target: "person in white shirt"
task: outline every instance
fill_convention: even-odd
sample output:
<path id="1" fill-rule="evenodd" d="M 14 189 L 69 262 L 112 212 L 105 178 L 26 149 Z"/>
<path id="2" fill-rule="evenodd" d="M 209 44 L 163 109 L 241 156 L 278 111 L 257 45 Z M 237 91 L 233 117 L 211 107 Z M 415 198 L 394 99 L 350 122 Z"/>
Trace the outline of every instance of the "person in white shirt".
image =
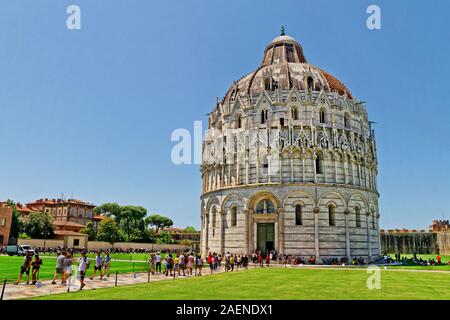
<path id="1" fill-rule="evenodd" d="M 79 259 L 78 264 L 78 271 L 80 275 L 80 290 L 82 290 L 85 285 L 84 280 L 87 269 L 89 268 L 90 262 L 89 258 L 86 255 L 86 251 L 84 251 L 83 250 L 82 255 Z"/>
<path id="2" fill-rule="evenodd" d="M 155 255 L 156 265 L 156 273 L 161 273 L 161 262 L 162 256 L 161 258 L 160 252 L 157 252 L 156 257 Z"/>
<path id="3" fill-rule="evenodd" d="M 97 269 L 98 270 L 100 274 L 100 280 L 102 280 L 103 276 L 102 268 L 103 266 L 103 258 L 100 251 L 97 251 L 97 254 L 95 258 L 95 263 L 93 273 L 91 277 L 90 276 L 90 280 L 93 280 L 96 274 Z"/>

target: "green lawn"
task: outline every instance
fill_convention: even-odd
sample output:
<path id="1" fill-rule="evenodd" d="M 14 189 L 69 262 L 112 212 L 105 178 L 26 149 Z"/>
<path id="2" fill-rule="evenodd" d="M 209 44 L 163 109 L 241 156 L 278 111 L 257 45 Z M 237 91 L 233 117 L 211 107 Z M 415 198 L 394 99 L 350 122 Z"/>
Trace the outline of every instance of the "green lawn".
<path id="1" fill-rule="evenodd" d="M 450 265 L 447 263 L 450 262 L 450 255 L 441 255 L 442 261 L 442 265 L 428 266 L 413 265 L 391 266 L 387 267 L 390 269 L 396 269 L 400 268 L 405 269 L 405 268 L 409 269 L 420 270 L 439 270 L 450 271 Z M 434 259 L 436 262 L 436 258 L 437 254 L 417 254 L 417 258 L 422 258 L 423 260 Z M 402 254 L 401 256 L 409 259 L 413 257 L 413 254 Z M 394 258 L 395 254 L 390 254 L 391 258 Z"/>
<path id="2" fill-rule="evenodd" d="M 216 299 L 220 300 L 235 299 L 239 300 L 260 299 L 357 299 L 450 299 L 450 274 L 434 272 L 409 272 L 381 270 L 381 289 L 368 290 L 366 283 L 369 275 L 366 270 L 338 270 L 316 269 L 252 268 L 231 273 L 223 273 L 211 276 L 171 280 L 146 284 L 142 284 L 76 292 L 66 294 L 38 297 L 34 299 L 45 300 L 49 299 L 62 300 L 105 300 L 112 299 L 155 300 L 178 299 L 186 300 L 195 299 Z"/>
<path id="3" fill-rule="evenodd" d="M 0 280 L 7 278 L 9 282 L 16 281 L 18 277 L 23 260 L 23 257 L 13 256 L 0 256 Z M 111 272 L 128 273 L 133 272 L 133 263 L 134 265 L 134 272 L 143 272 L 147 270 L 148 266 L 144 261 L 140 262 L 116 261 L 111 261 Z M 41 280 L 47 279 L 51 279 L 55 271 L 56 264 L 56 260 L 54 257 L 50 257 L 43 255 L 45 256 L 41 256 L 43 261 L 43 266 L 41 267 L 39 276 Z M 90 268 L 92 273 L 93 268 Z"/>

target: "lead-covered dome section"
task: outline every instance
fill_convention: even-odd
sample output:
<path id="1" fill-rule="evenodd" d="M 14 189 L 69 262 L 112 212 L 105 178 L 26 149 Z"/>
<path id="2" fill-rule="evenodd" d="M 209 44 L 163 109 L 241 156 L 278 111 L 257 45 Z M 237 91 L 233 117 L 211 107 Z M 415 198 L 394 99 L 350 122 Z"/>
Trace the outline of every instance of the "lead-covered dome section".
<path id="1" fill-rule="evenodd" d="M 272 40 L 266 48 L 264 52 L 264 56 L 260 67 L 256 70 L 243 77 L 232 85 L 224 97 L 224 102 L 235 99 L 236 95 L 253 94 L 258 94 L 264 91 L 287 90 L 294 88 L 301 90 L 321 91 L 322 89 L 329 92 L 335 92 L 343 96 L 345 95 L 352 99 L 354 98 L 351 93 L 343 83 L 330 74 L 313 65 L 309 64 L 304 55 L 301 45 L 292 37 L 285 35 L 281 35 Z"/>

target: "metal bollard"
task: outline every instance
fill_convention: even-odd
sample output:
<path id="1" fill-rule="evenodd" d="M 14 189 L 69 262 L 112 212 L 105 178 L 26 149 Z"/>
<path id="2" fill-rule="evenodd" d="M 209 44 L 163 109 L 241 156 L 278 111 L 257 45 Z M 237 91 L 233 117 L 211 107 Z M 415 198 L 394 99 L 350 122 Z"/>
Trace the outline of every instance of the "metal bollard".
<path id="1" fill-rule="evenodd" d="M 118 278 L 117 280 L 118 276 L 118 272 L 116 272 L 115 279 L 115 286 L 117 286 L 117 282 Z"/>
<path id="2" fill-rule="evenodd" d="M 0 297 L 0 301 L 3 300 L 4 293 L 6 284 L 7 282 L 7 278 L 5 278 L 3 285 L 2 292 Z"/>
<path id="3" fill-rule="evenodd" d="M 148 272 L 148 284 L 150 281 L 150 269 Z"/>

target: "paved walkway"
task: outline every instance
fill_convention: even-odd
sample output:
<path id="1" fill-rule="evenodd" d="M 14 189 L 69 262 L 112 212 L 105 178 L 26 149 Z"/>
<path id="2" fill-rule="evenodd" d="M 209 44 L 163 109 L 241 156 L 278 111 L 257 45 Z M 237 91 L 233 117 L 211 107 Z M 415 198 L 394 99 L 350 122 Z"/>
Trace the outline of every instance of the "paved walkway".
<path id="1" fill-rule="evenodd" d="M 3 300 L 10 300 L 28 298 L 48 295 L 65 293 L 69 290 L 70 292 L 79 291 L 80 283 L 74 276 L 72 276 L 70 286 L 66 285 L 61 285 L 59 280 L 57 285 L 52 285 L 50 280 L 44 280 L 38 286 L 28 285 L 24 282 L 23 282 L 18 285 L 10 284 L 6 284 Z M 134 274 L 130 274 L 119 274 L 117 278 L 117 286 L 132 285 L 142 283 L 148 283 L 148 273 L 138 273 Z M 100 280 L 98 275 L 93 281 L 86 277 L 85 280 L 86 285 L 82 290 L 92 290 L 116 286 L 115 285 L 115 274 L 111 274 L 110 277 L 104 277 L 104 280 Z M 176 278 L 170 276 L 166 277 L 165 275 L 150 275 L 150 282 L 167 281 L 174 281 L 191 277 L 195 277 L 194 273 L 192 276 L 180 276 L 176 275 Z M 211 274 L 209 268 L 203 268 L 203 272 L 202 276 L 210 276 Z M 223 267 L 220 271 L 215 271 L 212 275 L 223 272 Z"/>

